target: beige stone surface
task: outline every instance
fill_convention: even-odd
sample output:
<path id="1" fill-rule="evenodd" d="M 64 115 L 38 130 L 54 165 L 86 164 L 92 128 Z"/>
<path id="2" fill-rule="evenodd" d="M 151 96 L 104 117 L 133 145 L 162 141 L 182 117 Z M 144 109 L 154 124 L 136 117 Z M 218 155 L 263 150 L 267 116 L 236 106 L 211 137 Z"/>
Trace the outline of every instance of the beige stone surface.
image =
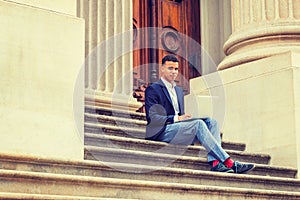
<path id="1" fill-rule="evenodd" d="M 296 130 L 298 130 L 297 134 L 295 139 L 297 144 L 297 158 L 299 158 L 300 156 L 300 132 L 299 134 L 300 126 L 300 68 L 296 68 L 295 70 L 294 68 L 294 78 L 295 76 L 294 83 L 294 88 L 295 94 L 294 92 L 295 98 L 295 108 L 294 106 L 295 112 L 295 118 Z M 295 55 L 294 59 L 297 60 L 298 63 L 300 63 L 299 55 L 297 58 Z M 300 159 L 297 160 L 297 165 L 300 166 Z M 300 177 L 300 173 L 298 170 L 298 177 Z M 298 169 L 299 171 L 299 166 Z"/>
<path id="2" fill-rule="evenodd" d="M 8 169 L 6 170 L 17 169 L 18 171 L 41 172 L 46 173 L 65 174 L 69 174 L 88 177 L 104 177 L 133 180 L 165 182 L 170 183 L 193 184 L 197 185 L 216 186 L 232 188 L 240 188 L 263 189 L 281 191 L 297 191 L 300 186 L 300 180 L 295 179 L 293 176 L 287 176 L 287 174 L 291 174 L 288 169 L 280 170 L 266 166 L 260 169 L 261 174 L 242 174 L 238 175 L 219 173 L 211 173 L 207 168 L 202 170 L 199 168 L 195 170 L 188 168 L 183 168 L 179 166 L 175 167 L 159 167 L 156 165 L 145 165 L 146 163 L 139 165 L 128 163 L 121 163 L 121 159 L 120 161 L 112 163 L 87 160 L 80 161 L 44 158 L 40 157 L 13 155 L 5 155 L 1 154 L 0 159 L 1 169 Z M 143 141 L 146 142 L 151 142 L 146 145 L 150 148 L 157 145 L 158 142 L 150 141 Z M 230 181 L 231 185 L 228 185 L 228 181 Z M 207 161 L 203 160 L 203 164 Z M 241 156 L 245 157 L 246 155 Z"/>
<path id="3" fill-rule="evenodd" d="M 66 14 L 76 16 L 77 12 L 77 1 L 75 0 L 3 0 L 9 2 L 13 2 L 23 4 L 29 6 L 35 7 L 52 11 Z"/>
<path id="4" fill-rule="evenodd" d="M 100 92 L 92 90 L 86 89 L 85 92 L 85 105 L 96 106 L 121 110 L 135 112 L 138 108 L 142 107 L 142 103 L 141 102 L 137 102 L 136 99 L 134 99 L 132 95 L 120 94 L 117 92 L 113 93 L 109 92 Z"/>
<path id="5" fill-rule="evenodd" d="M 84 91 L 80 78 L 75 89 L 76 80 L 84 58 L 84 23 L 82 19 L 77 18 L 42 9 L 24 6 L 4 1 L 0 1 L 0 47 L 0 69 L 1 73 L 0 82 L 0 133 L 1 137 L 0 146 L 0 152 L 7 153 L 15 153 L 35 155 L 42 155 L 52 157 L 83 159 L 83 142 L 78 133 L 75 121 L 74 122 L 73 97 L 74 91 Z M 83 122 L 83 94 L 78 93 L 77 101 L 79 106 L 76 111 L 79 117 L 79 121 Z"/>
<path id="6" fill-rule="evenodd" d="M 68 196 L 99 197 L 132 199 L 155 200 L 166 200 L 170 199 L 175 200 L 195 199 L 212 200 L 229 199 L 246 200 L 253 199 L 258 200 L 281 199 L 300 199 L 300 193 L 295 191 L 291 192 L 271 190 L 244 188 L 236 188 L 179 183 L 168 183 L 152 181 L 109 178 L 72 175 L 37 172 L 28 172 L 13 170 L 0 170 L 0 192 L 36 194 L 51 194 Z"/>
<path id="7" fill-rule="evenodd" d="M 251 151 L 267 153 L 271 155 L 271 164 L 274 164 L 300 168 L 299 163 L 299 137 L 300 133 L 299 124 L 299 91 L 298 87 L 299 77 L 299 52 L 288 52 L 283 54 L 238 66 L 233 68 L 214 73 L 208 76 L 215 77 L 221 77 L 222 83 L 213 84 L 208 87 L 203 83 L 207 77 L 196 78 L 191 81 L 192 88 L 196 88 L 197 94 L 201 95 L 205 95 L 215 88 L 223 88 L 225 95 L 225 110 L 224 123 L 222 128 L 225 141 L 232 141 L 245 142 L 247 145 L 247 150 Z"/>

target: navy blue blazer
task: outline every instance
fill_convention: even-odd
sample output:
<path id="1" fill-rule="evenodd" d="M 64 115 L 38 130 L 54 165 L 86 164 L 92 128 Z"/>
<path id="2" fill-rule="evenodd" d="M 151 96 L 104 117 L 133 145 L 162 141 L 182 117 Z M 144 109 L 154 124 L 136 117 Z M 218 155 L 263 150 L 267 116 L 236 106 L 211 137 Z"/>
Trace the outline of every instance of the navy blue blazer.
<path id="1" fill-rule="evenodd" d="M 146 139 L 157 140 L 158 136 L 165 130 L 167 124 L 175 123 L 174 122 L 175 111 L 174 109 L 171 98 L 166 87 L 160 78 L 159 81 L 152 84 L 152 85 L 148 86 L 145 92 L 145 105 L 147 122 L 146 133 Z M 179 87 L 175 86 L 178 101 L 179 109 L 179 115 L 184 115 L 184 95 L 182 89 Z"/>

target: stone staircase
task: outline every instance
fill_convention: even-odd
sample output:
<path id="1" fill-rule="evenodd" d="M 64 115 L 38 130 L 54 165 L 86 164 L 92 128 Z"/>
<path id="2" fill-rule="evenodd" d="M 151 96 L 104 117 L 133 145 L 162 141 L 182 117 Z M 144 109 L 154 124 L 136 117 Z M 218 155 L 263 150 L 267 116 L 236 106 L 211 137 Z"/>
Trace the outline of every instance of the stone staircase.
<path id="1" fill-rule="evenodd" d="M 113 200 L 122 199 L 162 200 L 205 199 L 213 200 L 226 199 L 300 199 L 300 180 L 295 178 L 298 170 L 287 167 L 269 165 L 270 155 L 248 153 L 245 144 L 230 142 L 223 142 L 222 145 L 233 158 L 240 161 L 256 163 L 256 167 L 250 174 L 230 174 L 209 172 L 210 168 L 206 161 L 206 152 L 202 146 L 198 145 L 188 146 L 172 145 L 160 142 L 149 141 L 142 139 L 145 134 L 145 114 L 129 112 L 86 105 L 85 112 L 85 160 L 81 161 L 52 159 L 48 158 L 13 155 L 0 155 L 0 199 L 100 199 L 109 199 Z"/>

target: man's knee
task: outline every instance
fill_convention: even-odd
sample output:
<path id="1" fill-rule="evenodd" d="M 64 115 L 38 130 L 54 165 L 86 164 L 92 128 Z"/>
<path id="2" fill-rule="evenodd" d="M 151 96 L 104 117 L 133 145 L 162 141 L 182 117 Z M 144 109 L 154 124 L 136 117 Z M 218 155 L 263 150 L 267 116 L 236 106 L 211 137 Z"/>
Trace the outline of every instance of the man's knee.
<path id="1" fill-rule="evenodd" d="M 196 121 L 198 127 L 206 127 L 207 126 L 205 122 L 203 120 L 199 119 Z"/>
<path id="2" fill-rule="evenodd" d="M 205 121 L 208 126 L 209 127 L 213 127 L 218 126 L 218 124 L 217 120 L 216 120 L 212 118 L 206 118 Z"/>

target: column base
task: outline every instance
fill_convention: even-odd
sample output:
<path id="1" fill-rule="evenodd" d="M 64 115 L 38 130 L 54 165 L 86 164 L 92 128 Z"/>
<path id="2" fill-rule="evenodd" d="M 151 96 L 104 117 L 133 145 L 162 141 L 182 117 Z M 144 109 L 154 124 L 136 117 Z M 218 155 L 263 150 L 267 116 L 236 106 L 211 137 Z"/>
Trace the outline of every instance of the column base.
<path id="1" fill-rule="evenodd" d="M 229 38 L 224 45 L 224 51 L 227 56 L 225 58 L 218 66 L 218 70 L 221 70 L 239 65 L 279 54 L 292 50 L 295 51 L 300 50 L 299 35 L 300 31 L 299 30 L 300 20 L 295 20 L 287 19 L 285 20 L 276 20 L 273 22 L 262 22 L 259 24 L 253 24 L 246 26 L 242 29 L 233 33 Z"/>
<path id="2" fill-rule="evenodd" d="M 227 141 L 243 142 L 247 144 L 247 150 L 254 152 L 271 154 L 271 164 L 292 167 L 300 169 L 300 92 L 300 52 L 291 51 L 282 54 L 241 65 L 229 69 L 216 72 L 217 76 L 221 77 L 223 83 L 207 88 L 203 81 L 206 77 L 197 78 L 191 81 L 191 88 L 197 88 L 197 95 L 206 95 L 211 90 L 217 88 L 222 88 L 225 92 L 225 108 L 224 123 L 222 128 L 223 138 Z"/>
<path id="3" fill-rule="evenodd" d="M 115 94 L 108 92 L 101 92 L 89 89 L 85 89 L 85 101 L 86 105 L 98 106 L 100 107 L 118 109 L 127 111 L 131 111 L 135 112 L 136 111 L 141 107 L 142 107 L 142 103 L 141 102 L 137 102 L 132 96 L 123 94 Z"/>
<path id="4" fill-rule="evenodd" d="M 300 47 L 298 46 L 282 46 L 278 47 L 273 46 L 273 47 L 266 48 L 268 47 L 262 48 L 252 48 L 254 49 L 249 51 L 233 54 L 226 57 L 224 59 L 218 66 L 217 70 L 223 70 L 228 68 L 235 67 L 241 65 L 245 63 L 251 62 L 270 57 L 287 52 L 292 50 L 295 51 L 300 51 Z"/>

